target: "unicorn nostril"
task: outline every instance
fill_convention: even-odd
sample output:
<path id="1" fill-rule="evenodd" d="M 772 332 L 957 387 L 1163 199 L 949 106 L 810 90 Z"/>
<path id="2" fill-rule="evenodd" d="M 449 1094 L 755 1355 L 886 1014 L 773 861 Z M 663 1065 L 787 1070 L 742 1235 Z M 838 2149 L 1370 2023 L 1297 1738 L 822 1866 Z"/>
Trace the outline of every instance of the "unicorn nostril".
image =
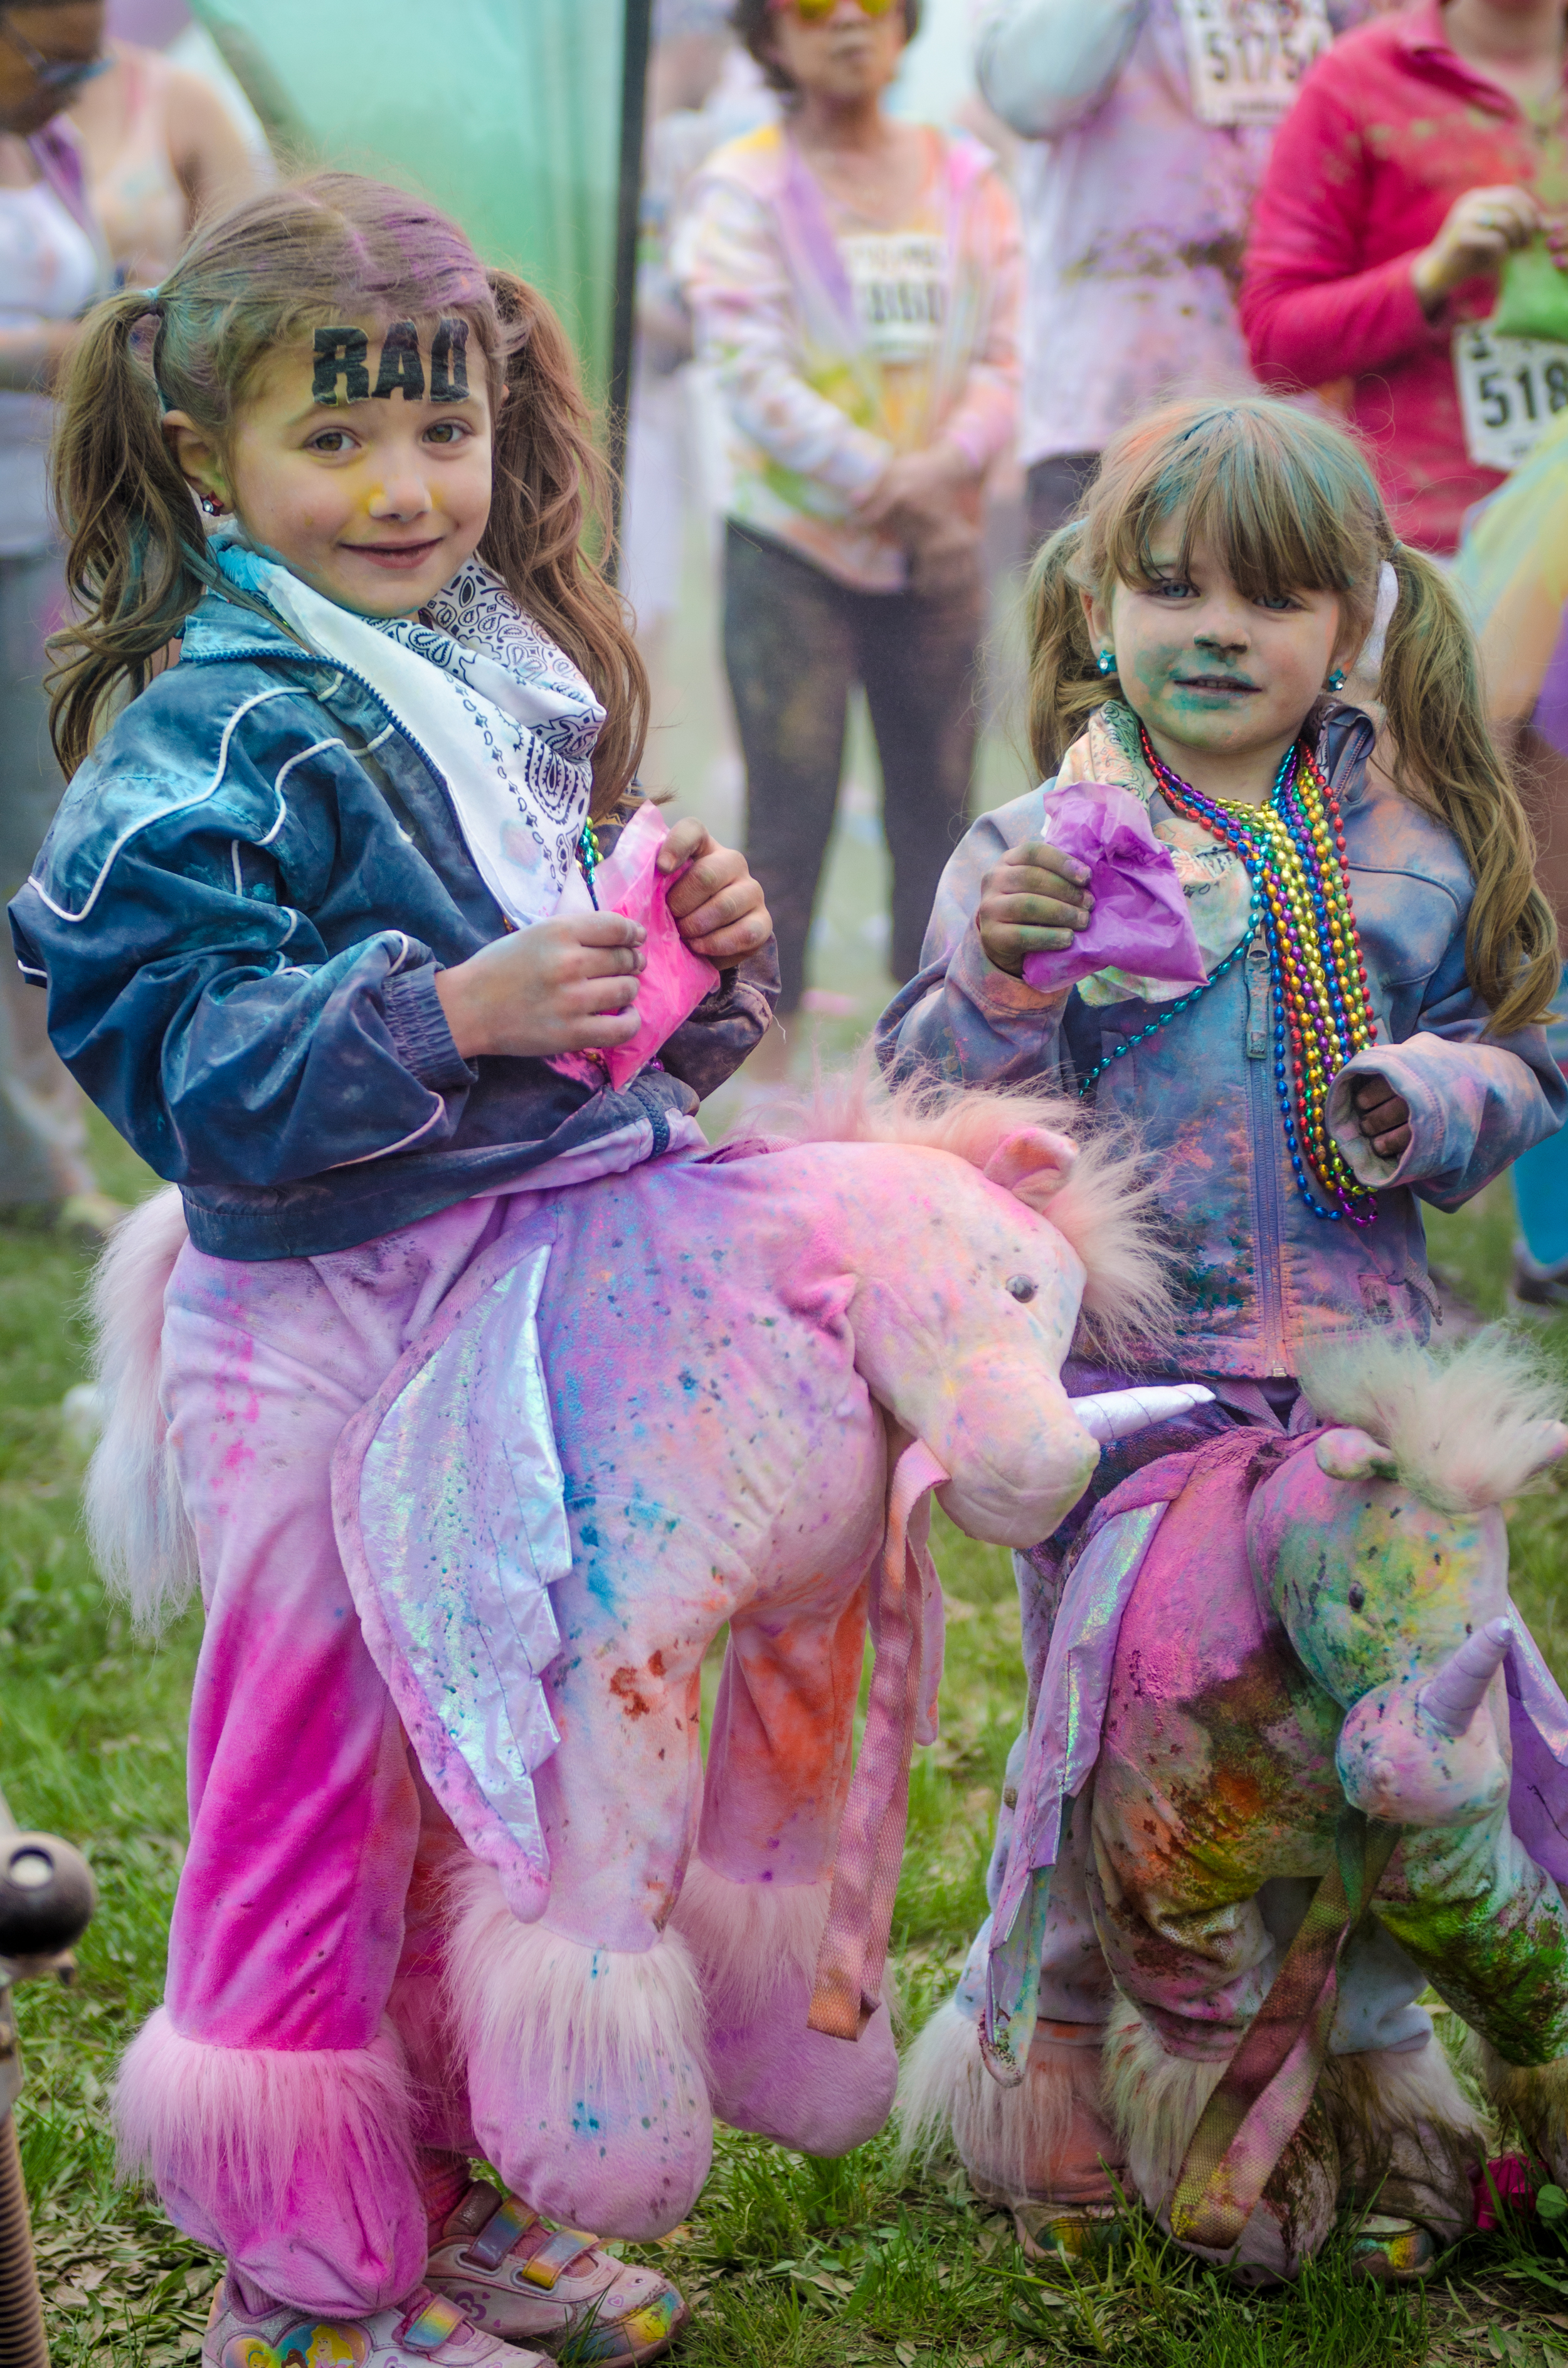
<path id="1" fill-rule="evenodd" d="M 1366 1600 L 1365 1588 L 1357 1582 L 1349 1588 L 1347 1598 L 1349 1608 L 1355 1612 L 1359 1612 L 1364 1607 Z"/>
<path id="2" fill-rule="evenodd" d="M 1009 1294 L 1020 1303 L 1028 1303 L 1038 1294 L 1039 1285 L 1033 1278 L 1022 1273 L 1008 1277 L 1006 1287 Z"/>

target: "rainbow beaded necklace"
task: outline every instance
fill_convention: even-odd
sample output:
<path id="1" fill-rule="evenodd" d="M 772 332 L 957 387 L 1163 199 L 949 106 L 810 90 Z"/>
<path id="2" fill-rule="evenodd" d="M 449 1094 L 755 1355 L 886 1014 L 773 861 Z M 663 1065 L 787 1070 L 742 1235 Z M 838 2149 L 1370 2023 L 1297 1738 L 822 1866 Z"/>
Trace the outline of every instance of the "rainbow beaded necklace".
<path id="1" fill-rule="evenodd" d="M 1163 763 L 1140 726 L 1142 754 L 1169 805 L 1229 847 L 1247 869 L 1253 894 L 1245 933 L 1205 984 L 1170 1007 L 1112 1058 L 1191 1006 L 1246 951 L 1261 924 L 1268 945 L 1275 1033 L 1275 1077 L 1289 1152 L 1300 1193 L 1308 1207 L 1323 1219 L 1369 1224 L 1377 1214 L 1373 1195 L 1356 1178 L 1327 1129 L 1327 1107 L 1332 1080 L 1349 1057 L 1374 1042 L 1375 1030 L 1347 877 L 1343 822 L 1335 791 L 1303 744 L 1287 751 L 1267 802 L 1256 806 L 1226 804 L 1191 788 Z M 1083 1093 L 1110 1064 L 1108 1059 L 1084 1079 Z M 1325 1206 L 1313 1189 L 1314 1180 L 1334 1204 Z"/>

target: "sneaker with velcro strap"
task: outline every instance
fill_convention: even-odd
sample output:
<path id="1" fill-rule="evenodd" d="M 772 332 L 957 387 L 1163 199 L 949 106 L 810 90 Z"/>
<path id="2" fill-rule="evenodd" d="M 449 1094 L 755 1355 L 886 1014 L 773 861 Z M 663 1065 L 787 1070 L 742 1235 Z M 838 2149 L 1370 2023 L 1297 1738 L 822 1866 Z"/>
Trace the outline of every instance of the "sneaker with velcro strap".
<path id="1" fill-rule="evenodd" d="M 516 2195 L 502 2193 L 489 2181 L 474 2180 L 448 2219 L 429 2255 L 426 2274 L 429 2286 L 461 2309 L 476 2327 L 553 2356 L 568 2351 L 573 2368 L 635 2368 L 664 2354 L 690 2315 L 677 2290 L 651 2270 L 621 2261 L 603 2248 L 595 2236 L 579 2230 L 551 2228 Z"/>
<path id="2" fill-rule="evenodd" d="M 474 2324 L 456 2304 L 425 2287 L 400 2305 L 359 2318 L 325 2317 L 280 2304 L 257 2314 L 246 2309 L 232 2278 L 220 2290 L 202 2346 L 203 2368 L 554 2368 L 536 2349 L 512 2346 Z"/>

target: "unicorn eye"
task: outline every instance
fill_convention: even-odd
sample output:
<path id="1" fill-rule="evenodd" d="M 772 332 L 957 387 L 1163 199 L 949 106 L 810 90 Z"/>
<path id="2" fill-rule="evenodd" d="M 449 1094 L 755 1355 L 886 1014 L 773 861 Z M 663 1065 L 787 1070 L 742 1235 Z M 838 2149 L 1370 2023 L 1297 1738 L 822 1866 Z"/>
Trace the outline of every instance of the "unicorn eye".
<path id="1" fill-rule="evenodd" d="M 1007 1279 L 1006 1289 L 1014 1299 L 1021 1303 L 1028 1303 L 1038 1294 L 1039 1283 L 1032 1278 L 1024 1274 L 1017 1274 Z"/>
<path id="2" fill-rule="evenodd" d="M 1353 1612 L 1359 1612 L 1364 1607 L 1366 1600 L 1365 1588 L 1358 1583 L 1355 1583 L 1348 1589 L 1347 1600 L 1349 1607 Z"/>

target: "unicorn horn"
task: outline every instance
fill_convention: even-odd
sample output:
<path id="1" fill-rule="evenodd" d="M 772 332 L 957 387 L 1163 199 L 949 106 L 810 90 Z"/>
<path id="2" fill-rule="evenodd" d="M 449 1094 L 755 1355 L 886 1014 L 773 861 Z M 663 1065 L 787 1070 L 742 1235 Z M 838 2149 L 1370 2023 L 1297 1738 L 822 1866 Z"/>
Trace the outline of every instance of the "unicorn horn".
<path id="1" fill-rule="evenodd" d="M 1466 1732 L 1512 1642 L 1515 1633 L 1510 1619 L 1499 1616 L 1465 1642 L 1421 1691 L 1420 1702 L 1429 1720 L 1444 1734 L 1455 1739 Z"/>
<path id="2" fill-rule="evenodd" d="M 1128 1437 L 1151 1425 L 1173 1417 L 1211 1399 L 1214 1393 L 1200 1384 L 1129 1387 L 1071 1400 L 1073 1413 L 1082 1428 L 1103 1445 Z"/>

